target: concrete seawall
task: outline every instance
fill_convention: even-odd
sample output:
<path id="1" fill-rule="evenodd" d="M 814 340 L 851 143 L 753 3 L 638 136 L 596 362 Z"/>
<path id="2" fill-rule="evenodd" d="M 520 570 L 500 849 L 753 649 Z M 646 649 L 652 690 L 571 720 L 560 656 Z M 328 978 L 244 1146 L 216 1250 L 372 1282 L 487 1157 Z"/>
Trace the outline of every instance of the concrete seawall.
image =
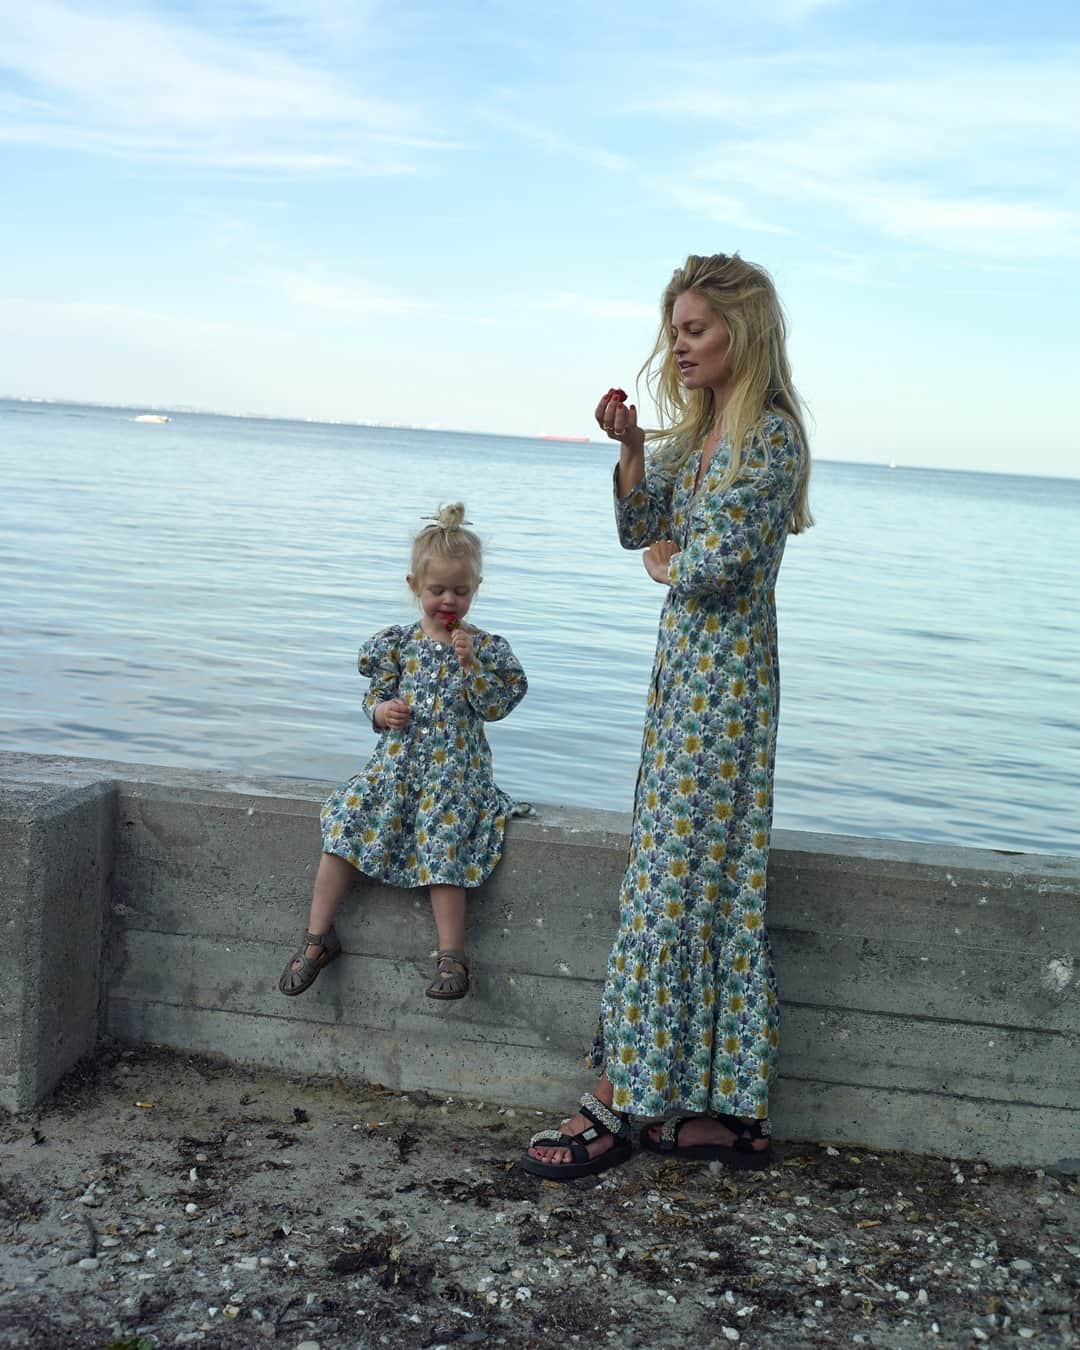
<path id="1" fill-rule="evenodd" d="M 302 932 L 318 851 L 317 810 L 330 785 L 58 758 L 0 754 L 0 917 L 8 958 L 0 978 L 0 1104 L 19 1111 L 33 1107 L 101 1034 L 207 1052 L 293 1070 L 361 1076 L 399 1089 L 419 1088 L 565 1112 L 589 1078 L 581 1066 L 591 1035 L 626 853 L 627 815 L 543 806 L 536 818 L 511 822 L 504 860 L 469 904 L 473 994 L 458 1004 L 425 999 L 435 935 L 426 897 L 357 881 L 338 924 L 346 953 L 304 997 L 286 1000 L 275 990 L 279 972 Z M 769 872 L 769 913 L 783 1004 L 782 1064 L 772 1113 L 777 1134 L 1080 1171 L 1080 860 L 777 831 Z"/>

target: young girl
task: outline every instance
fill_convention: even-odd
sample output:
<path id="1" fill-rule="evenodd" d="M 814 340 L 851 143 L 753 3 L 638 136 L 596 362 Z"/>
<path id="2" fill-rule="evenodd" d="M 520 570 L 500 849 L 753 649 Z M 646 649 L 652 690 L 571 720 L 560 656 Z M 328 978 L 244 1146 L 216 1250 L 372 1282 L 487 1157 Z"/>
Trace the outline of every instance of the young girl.
<path id="1" fill-rule="evenodd" d="M 438 935 L 437 974 L 425 993 L 435 999 L 458 999 L 468 993 L 469 979 L 464 949 L 465 891 L 488 878 L 501 856 L 507 815 L 528 813 L 527 804 L 516 804 L 495 785 L 483 723 L 505 718 L 527 693 L 526 676 L 505 639 L 463 623 L 481 580 L 481 542 L 464 524 L 464 506 L 460 503 L 443 507 L 414 540 L 408 585 L 420 604 L 420 622 L 386 628 L 367 641 L 359 652 L 359 672 L 372 680 L 363 704 L 380 739 L 366 767 L 328 799 L 321 812 L 323 846 L 304 941 L 283 972 L 278 987 L 287 996 L 302 994 L 342 949 L 332 924 L 355 870 L 387 884 L 407 888 L 428 887 Z"/>

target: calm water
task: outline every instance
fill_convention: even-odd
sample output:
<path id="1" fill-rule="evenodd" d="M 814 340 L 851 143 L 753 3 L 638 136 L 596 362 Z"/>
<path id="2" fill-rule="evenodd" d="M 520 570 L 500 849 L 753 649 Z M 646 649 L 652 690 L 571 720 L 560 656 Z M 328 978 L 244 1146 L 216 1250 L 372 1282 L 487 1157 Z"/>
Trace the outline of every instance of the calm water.
<path id="1" fill-rule="evenodd" d="M 404 580 L 412 534 L 441 501 L 462 499 L 487 545 L 486 580 L 470 617 L 510 640 L 530 675 L 530 696 L 489 734 L 501 785 L 529 799 L 629 810 L 661 590 L 614 538 L 608 446 L 177 414 L 168 425 L 135 424 L 129 411 L 0 402 L 0 742 L 8 749 L 330 779 L 348 777 L 371 752 L 354 655 L 363 636 L 415 613 Z M 779 826 L 1012 848 L 1077 852 L 1080 815 L 1080 621 L 1076 599 L 1080 482 L 817 463 L 814 482 L 815 530 L 790 541 L 778 588 L 783 694 L 775 812 Z"/>

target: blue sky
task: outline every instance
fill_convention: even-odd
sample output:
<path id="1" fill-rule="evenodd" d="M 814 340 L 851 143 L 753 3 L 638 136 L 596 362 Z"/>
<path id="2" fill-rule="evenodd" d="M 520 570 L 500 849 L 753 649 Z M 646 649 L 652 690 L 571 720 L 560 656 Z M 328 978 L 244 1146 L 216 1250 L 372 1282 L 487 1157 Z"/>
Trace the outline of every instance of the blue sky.
<path id="1" fill-rule="evenodd" d="M 812 413 L 816 453 L 829 457 L 1075 476 L 1080 442 L 1071 405 L 1080 345 L 1080 10 L 1073 0 L 1058 4 L 862 3 L 858 0 L 760 0 L 759 4 L 485 0 L 268 0 L 88 5 L 0 0 L 0 250 L 0 393 L 533 434 L 589 435 L 595 399 L 613 382 L 629 389 L 655 334 L 657 296 L 687 252 L 738 251 L 772 271 L 791 319 L 794 374 Z"/>

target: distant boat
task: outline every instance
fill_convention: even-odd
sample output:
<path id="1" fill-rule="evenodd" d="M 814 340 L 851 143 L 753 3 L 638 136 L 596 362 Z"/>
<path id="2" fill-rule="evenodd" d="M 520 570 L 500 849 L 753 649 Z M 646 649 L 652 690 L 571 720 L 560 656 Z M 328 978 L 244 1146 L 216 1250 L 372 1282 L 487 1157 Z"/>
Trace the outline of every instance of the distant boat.
<path id="1" fill-rule="evenodd" d="M 891 470 L 895 470 L 897 467 L 896 461 L 890 461 L 887 467 Z"/>
<path id="2" fill-rule="evenodd" d="M 590 438 L 586 436 L 575 436 L 551 434 L 543 434 L 538 439 L 568 443 L 584 444 L 589 443 Z"/>
<path id="3" fill-rule="evenodd" d="M 159 424 L 168 422 L 171 420 L 168 416 L 160 414 L 142 414 L 134 417 L 134 422 Z"/>

